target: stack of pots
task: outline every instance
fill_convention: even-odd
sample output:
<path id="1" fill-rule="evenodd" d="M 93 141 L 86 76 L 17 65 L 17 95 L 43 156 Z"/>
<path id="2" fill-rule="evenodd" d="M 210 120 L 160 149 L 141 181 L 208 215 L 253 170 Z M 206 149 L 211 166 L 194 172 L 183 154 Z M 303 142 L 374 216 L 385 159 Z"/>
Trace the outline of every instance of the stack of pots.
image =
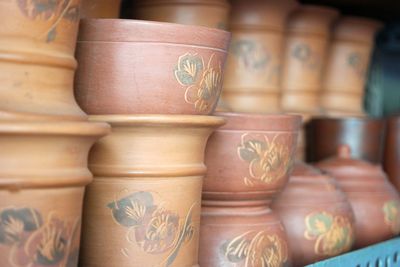
<path id="1" fill-rule="evenodd" d="M 363 107 L 364 87 L 374 41 L 374 37 L 376 33 L 382 26 L 380 22 L 370 19 L 355 17 L 343 17 L 338 21 L 333 30 L 333 36 L 332 45 L 328 57 L 328 62 L 324 76 L 323 88 L 321 98 L 321 106 L 326 114 L 337 116 L 360 115 L 364 114 Z"/>
<path id="2" fill-rule="evenodd" d="M 0 31 L 0 87 L 0 147 L 0 267 L 27 267 L 62 266 L 73 267 L 77 266 L 80 242 L 82 204 L 85 187 L 93 178 L 87 167 L 87 157 L 90 148 L 95 141 L 109 132 L 109 126 L 104 123 L 88 122 L 86 114 L 81 110 L 75 101 L 73 91 L 73 77 L 77 64 L 74 55 L 79 18 L 80 0 L 70 0 L 66 6 L 64 0 L 45 4 L 35 1 L 0 1 L 1 26 Z"/>
<path id="3" fill-rule="evenodd" d="M 205 161 L 208 169 L 203 188 L 200 246 L 200 266 L 204 267 L 227 266 L 285 266 L 291 264 L 291 255 L 287 242 L 287 237 L 284 227 L 276 213 L 270 207 L 271 201 L 283 188 L 288 180 L 294 160 L 297 138 L 301 120 L 299 116 L 289 115 L 268 115 L 237 113 L 220 113 L 226 118 L 227 123 L 212 134 L 206 148 L 206 156 Z"/>
<path id="4" fill-rule="evenodd" d="M 232 9 L 229 27 L 232 33 L 232 41 L 228 58 L 224 82 L 223 99 L 230 108 L 236 112 L 276 112 L 280 110 L 280 91 L 279 87 L 284 43 L 284 35 L 286 20 L 290 12 L 296 6 L 296 2 L 289 0 L 276 1 L 274 0 L 232 0 Z"/>
<path id="5" fill-rule="evenodd" d="M 125 20 L 86 19 L 81 21 L 80 33 L 78 38 L 77 55 L 79 66 L 75 82 L 77 99 L 82 108 L 91 115 L 90 120 L 108 122 L 112 127 L 112 133 L 98 142 L 91 151 L 89 158 L 89 167 L 95 177 L 94 181 L 88 188 L 85 198 L 81 265 L 86 267 L 103 266 L 137 267 L 150 266 L 198 266 L 198 251 L 202 181 L 206 171 L 204 163 L 204 152 L 207 140 L 213 130 L 224 123 L 224 118 L 209 115 L 214 111 L 221 91 L 223 72 L 230 36 L 228 32 L 209 28 L 165 23 Z"/>

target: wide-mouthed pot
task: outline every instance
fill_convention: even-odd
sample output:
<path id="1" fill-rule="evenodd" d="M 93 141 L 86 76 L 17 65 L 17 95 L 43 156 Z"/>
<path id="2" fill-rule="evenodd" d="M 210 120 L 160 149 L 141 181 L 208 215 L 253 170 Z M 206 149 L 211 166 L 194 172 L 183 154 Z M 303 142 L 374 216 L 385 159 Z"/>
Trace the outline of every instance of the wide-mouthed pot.
<path id="1" fill-rule="evenodd" d="M 355 115 L 359 115 L 363 114 L 363 101 L 365 82 L 370 60 L 371 54 L 374 44 L 375 33 L 382 27 L 382 23 L 375 20 L 359 17 L 342 17 L 336 24 L 333 30 L 331 47 L 328 56 L 326 70 L 324 76 L 320 101 L 321 106 L 327 114 L 340 115 L 344 115 L 348 114 Z"/>
<path id="2" fill-rule="evenodd" d="M 73 91 L 73 78 L 77 63 L 74 56 L 78 27 L 80 0 L 48 1 L 21 1 L 0 1 L 0 14 L 3 23 L 0 28 L 0 120 L 9 120 L 34 119 L 56 115 L 60 116 L 64 119 L 77 120 L 84 120 L 86 116 L 75 101 Z"/>
<path id="3" fill-rule="evenodd" d="M 82 6 L 81 4 L 82 9 L 80 15 L 81 18 L 118 18 L 119 16 L 120 10 L 121 0 L 81 0 L 82 2 Z"/>
<path id="4" fill-rule="evenodd" d="M 383 163 L 383 167 L 385 172 L 387 173 L 388 177 L 392 183 L 397 189 L 400 193 L 400 116 L 394 116 L 386 119 L 386 131 L 384 152 Z"/>
<path id="5" fill-rule="evenodd" d="M 173 267 L 190 266 L 198 266 L 198 250 L 202 181 L 206 171 L 204 163 L 204 151 L 207 140 L 213 130 L 224 123 L 224 118 L 209 116 L 165 115 L 109 115 L 107 116 L 92 116 L 91 120 L 108 122 L 112 127 L 112 133 L 95 144 L 89 156 L 89 167 L 95 177 L 93 182 L 89 185 L 85 196 L 81 265 L 86 267 L 103 266 L 137 267 L 150 266 L 169 266 Z"/>
<path id="6" fill-rule="evenodd" d="M 201 228 L 199 261 L 201 267 L 231 266 L 244 267 L 277 266 L 291 266 L 291 255 L 288 246 L 286 233 L 284 227 L 279 218 L 270 208 L 265 206 L 249 207 L 243 207 L 203 206 L 201 217 Z"/>
<path id="7" fill-rule="evenodd" d="M 334 178 L 322 173 L 318 170 L 301 162 L 296 162 L 294 169 L 287 185 L 281 194 L 274 201 L 272 205 L 272 209 L 277 212 L 285 227 L 288 237 L 289 246 L 292 253 L 293 266 L 303 266 L 331 257 L 341 254 L 350 250 L 354 241 L 354 215 L 351 207 L 344 193 L 340 188 Z"/>
<path id="8" fill-rule="evenodd" d="M 306 139 L 307 161 L 316 162 L 332 156 L 336 155 L 338 145 L 345 144 L 351 147 L 351 156 L 358 159 L 366 160 L 375 163 L 381 163 L 385 136 L 385 121 L 380 119 L 367 117 L 327 118 L 329 117 L 319 117 L 313 119 L 306 126 Z"/>
<path id="9" fill-rule="evenodd" d="M 389 182 L 380 165 L 375 165 L 368 162 L 351 158 L 351 154 L 350 147 L 346 145 L 340 145 L 338 149 L 337 157 L 333 157 L 317 163 L 316 166 L 331 175 L 335 177 L 341 187 L 346 194 L 354 212 L 355 218 L 355 247 L 359 248 L 383 241 L 392 238 L 400 233 L 400 197 L 393 185 Z"/>
<path id="10" fill-rule="evenodd" d="M 203 187 L 203 205 L 214 205 L 214 201 L 218 201 L 222 205 L 246 205 L 267 204 L 278 192 L 282 190 L 288 179 L 295 156 L 297 138 L 302 117 L 294 115 L 271 115 L 236 113 L 216 113 L 226 118 L 227 123 L 219 129 L 214 132 L 207 143 L 205 161 L 208 168 Z"/>
<path id="11" fill-rule="evenodd" d="M 99 19 L 84 19 L 81 23 L 76 54 L 79 64 L 75 82 L 75 93 L 78 103 L 90 115 L 115 114 L 187 114 L 204 115 L 211 114 L 216 106 L 221 92 L 223 72 L 230 36 L 228 32 L 204 27 L 131 20 Z"/>
<path id="12" fill-rule="evenodd" d="M 326 62 L 326 54 L 330 37 L 331 23 L 338 17 L 339 13 L 336 9 L 322 6 L 304 5 L 291 13 L 286 27 L 287 31 L 286 46 L 284 54 L 282 79 L 281 83 L 282 95 L 281 103 L 283 111 L 298 112 L 306 112 L 315 114 L 319 112 L 319 95 L 322 84 L 322 72 Z"/>
<path id="13" fill-rule="evenodd" d="M 298 4 L 293 0 L 232 0 L 232 10 L 229 28 L 232 33 L 232 41 L 229 52 L 224 80 L 223 100 L 236 112 L 275 112 L 280 110 L 280 82 L 284 41 L 284 35 L 286 19 L 289 13 Z"/>
<path id="14" fill-rule="evenodd" d="M 134 0 L 132 6 L 132 18 L 155 21 L 170 22 L 189 25 L 196 25 L 222 29 L 227 29 L 230 7 L 228 0 Z"/>
<path id="15" fill-rule="evenodd" d="M 91 182 L 92 176 L 87 167 L 87 158 L 90 147 L 99 138 L 108 133 L 109 129 L 108 125 L 101 123 L 71 122 L 0 122 L 0 129 L 0 266 L 5 267 L 77 266 L 79 250 L 82 206 L 85 185 Z"/>

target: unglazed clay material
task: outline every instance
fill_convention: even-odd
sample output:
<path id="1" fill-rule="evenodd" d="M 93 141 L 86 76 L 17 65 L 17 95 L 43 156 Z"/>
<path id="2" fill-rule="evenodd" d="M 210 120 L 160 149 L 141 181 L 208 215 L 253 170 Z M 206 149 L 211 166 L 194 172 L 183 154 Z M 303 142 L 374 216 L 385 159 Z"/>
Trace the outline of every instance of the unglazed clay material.
<path id="1" fill-rule="evenodd" d="M 286 46 L 284 54 L 282 80 L 282 96 L 281 103 L 283 110 L 293 112 L 306 112 L 315 114 L 319 112 L 319 94 L 322 84 L 322 72 L 326 62 L 326 54 L 330 37 L 331 23 L 338 17 L 339 12 L 335 9 L 322 6 L 304 5 L 293 12 L 288 19 Z"/>
<path id="2" fill-rule="evenodd" d="M 206 156 L 205 161 L 208 169 L 203 186 L 203 205 L 214 205 L 215 200 L 225 203 L 217 205 L 247 205 L 251 202 L 255 204 L 267 204 L 278 192 L 282 190 L 288 179 L 294 159 L 298 133 L 301 122 L 300 116 L 290 115 L 270 115 L 235 113 L 216 113 L 227 119 L 227 124 L 214 132 L 210 138 L 206 148 Z"/>
<path id="3" fill-rule="evenodd" d="M 271 266 L 275 267 L 286 266 L 290 266 L 291 259 L 288 247 L 286 234 L 283 226 L 278 217 L 269 207 L 206 207 L 202 207 L 201 225 L 200 248 L 199 262 L 201 267 L 250 267 Z"/>
<path id="4" fill-rule="evenodd" d="M 87 113 L 96 115 L 107 114 L 210 114 L 214 111 L 221 92 L 223 72 L 230 36 L 228 32 L 203 27 L 130 20 L 96 19 L 88 19 L 81 22 L 77 52 L 79 66 L 75 81 L 75 93 L 78 102 Z"/>
<path id="5" fill-rule="evenodd" d="M 60 116 L 64 119 L 83 120 L 86 116 L 76 103 L 73 93 L 73 78 L 76 67 L 76 61 L 74 55 L 79 19 L 79 10 L 80 0 L 46 1 L 34 0 L 30 1 L 24 0 L 14 1 L 0 1 L 0 14 L 3 23 L 0 29 L 0 120 L 9 120 L 34 119 L 56 115 Z"/>
<path id="6" fill-rule="evenodd" d="M 390 180 L 395 186 L 400 193 L 400 116 L 395 116 L 388 119 L 387 120 L 385 143 L 384 153 L 383 164 L 384 169 L 388 176 Z"/>
<path id="7" fill-rule="evenodd" d="M 206 170 L 204 163 L 204 151 L 207 140 L 213 129 L 223 124 L 225 119 L 211 116 L 147 115 L 127 116 L 112 115 L 108 116 L 92 116 L 92 120 L 109 122 L 113 127 L 112 133 L 98 142 L 91 151 L 89 159 L 89 166 L 95 177 L 94 182 L 89 185 L 85 198 L 81 265 L 87 267 L 110 266 L 129 267 L 162 266 L 178 267 L 185 266 L 198 266 L 198 249 L 202 180 Z"/>
<path id="8" fill-rule="evenodd" d="M 229 52 L 224 80 L 223 98 L 234 112 L 277 112 L 280 108 L 280 95 L 279 88 L 284 40 L 284 30 L 286 19 L 290 11 L 296 6 L 296 2 L 291 0 L 284 0 L 280 1 L 270 0 L 233 0 L 230 24 L 230 29 L 232 32 L 232 40 Z"/>
<path id="9" fill-rule="evenodd" d="M 227 29 L 230 7 L 228 0 L 137 0 L 133 2 L 132 11 L 132 18 L 155 21 L 170 22 L 189 25 L 196 25 L 222 29 Z"/>
<path id="10" fill-rule="evenodd" d="M 82 8 L 80 16 L 82 18 L 119 18 L 121 0 L 82 0 Z"/>
<path id="11" fill-rule="evenodd" d="M 306 127 L 307 144 L 307 161 L 314 162 L 336 155 L 337 147 L 342 144 L 350 145 L 352 157 L 365 160 L 376 163 L 381 163 L 385 136 L 385 124 L 384 120 L 366 117 L 331 118 L 322 117 L 312 119 Z"/>
<path id="12" fill-rule="evenodd" d="M 352 159 L 350 155 L 351 154 L 350 147 L 345 145 L 338 146 L 338 156 L 317 163 L 316 166 L 326 172 L 334 176 L 346 194 L 355 214 L 355 247 L 360 248 L 392 238 L 400 233 L 400 198 L 398 193 L 394 187 L 389 182 L 380 165 L 375 165 L 365 161 Z"/>
<path id="13" fill-rule="evenodd" d="M 0 267 L 16 267 L 77 266 L 79 250 L 82 204 L 85 185 L 92 181 L 92 176 L 87 167 L 87 158 L 89 149 L 98 138 L 108 133 L 109 127 L 102 123 L 74 122 L 1 122 L 0 127 L 0 222 Z"/>
<path id="14" fill-rule="evenodd" d="M 350 205 L 345 195 L 332 177 L 323 174 L 316 169 L 301 162 L 297 162 L 291 175 L 288 184 L 283 191 L 272 204 L 272 209 L 277 212 L 285 227 L 287 233 L 294 266 L 303 266 L 331 257 L 341 254 L 350 250 L 354 241 L 354 215 Z"/>
<path id="15" fill-rule="evenodd" d="M 321 98 L 321 106 L 327 114 L 342 115 L 350 114 L 354 115 L 359 114 L 363 114 L 363 101 L 365 80 L 367 71 L 369 66 L 370 56 L 374 43 L 374 37 L 376 32 L 382 27 L 382 23 L 371 19 L 355 17 L 342 17 L 335 26 L 332 34 L 333 38 L 328 58 L 326 71 L 323 81 L 323 88 Z"/>

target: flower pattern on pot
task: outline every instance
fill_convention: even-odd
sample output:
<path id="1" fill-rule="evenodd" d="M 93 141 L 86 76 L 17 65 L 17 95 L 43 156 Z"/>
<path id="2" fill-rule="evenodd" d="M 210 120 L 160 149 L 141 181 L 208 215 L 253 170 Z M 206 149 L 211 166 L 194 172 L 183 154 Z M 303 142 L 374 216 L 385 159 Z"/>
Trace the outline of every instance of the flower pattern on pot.
<path id="1" fill-rule="evenodd" d="M 245 69 L 252 71 L 265 71 L 268 65 L 271 60 L 271 55 L 263 45 L 258 42 L 254 40 L 246 39 L 242 39 L 238 40 L 233 40 L 231 44 L 230 49 L 231 53 L 236 56 L 239 61 L 240 65 Z"/>
<path id="2" fill-rule="evenodd" d="M 400 205 L 399 201 L 395 200 L 391 200 L 384 203 L 383 209 L 384 215 L 384 219 L 386 224 L 390 225 L 391 228 L 393 233 L 397 235 L 398 234 L 400 233 Z"/>
<path id="3" fill-rule="evenodd" d="M 42 35 L 45 36 L 47 42 L 51 42 L 55 40 L 57 33 L 57 26 L 62 20 L 66 20 L 75 23 L 79 22 L 79 1 L 75 0 L 17 0 L 19 8 L 24 15 L 30 19 L 35 20 L 50 21 L 51 23 L 48 30 Z"/>
<path id="4" fill-rule="evenodd" d="M 303 67 L 305 67 L 311 70 L 316 70 L 320 68 L 321 63 L 320 56 L 314 51 L 312 49 L 308 44 L 304 43 L 297 43 L 293 46 L 291 54 L 293 58 L 299 61 Z"/>
<path id="5" fill-rule="evenodd" d="M 166 266 L 170 266 L 177 256 L 182 245 L 191 241 L 195 230 L 192 220 L 192 212 L 195 204 L 192 205 L 182 222 L 178 214 L 165 208 L 163 203 L 156 204 L 152 193 L 148 192 L 135 192 L 127 196 L 109 203 L 107 207 L 111 209 L 113 218 L 118 224 L 127 228 L 127 240 L 131 243 L 135 244 L 143 251 L 150 254 L 168 254 L 163 262 Z M 125 251 L 130 249 L 122 249 Z"/>
<path id="6" fill-rule="evenodd" d="M 305 219 L 306 231 L 305 229 L 304 237 L 308 240 L 315 240 L 314 251 L 317 255 L 323 255 L 334 256 L 350 250 L 354 240 L 353 228 L 351 223 L 348 218 L 338 215 L 334 215 L 327 212 L 315 212 L 308 215 Z"/>
<path id="7" fill-rule="evenodd" d="M 206 66 L 203 59 L 203 58 L 196 54 L 187 53 L 178 58 L 178 64 L 174 71 L 175 77 L 181 85 L 186 86 L 185 97 L 185 101 L 190 104 L 192 104 L 197 111 L 207 113 L 211 112 L 215 107 L 221 92 L 222 84 L 222 74 L 221 63 L 213 64 L 214 53 L 211 56 Z"/>
<path id="8" fill-rule="evenodd" d="M 10 208 L 5 209 L 1 212 L 0 237 L 0 244 L 6 245 L 11 247 L 9 255 L 9 261 L 12 266 L 19 267 L 41 267 L 45 266 L 50 267 L 72 266 L 67 264 L 71 255 L 72 248 L 71 243 L 71 237 L 76 228 L 80 226 L 80 220 L 76 220 L 75 224 L 72 225 L 63 221 L 53 213 L 49 213 L 45 222 L 43 217 L 39 211 L 31 208 Z M 79 250 L 79 241 L 78 243 L 74 249 Z"/>
<path id="9" fill-rule="evenodd" d="M 356 51 L 352 51 L 354 52 L 349 53 L 347 58 L 347 62 L 349 66 L 353 69 L 355 73 L 360 80 L 364 80 L 366 75 L 367 67 L 367 61 L 365 56 L 360 53 Z"/>
<path id="10" fill-rule="evenodd" d="M 270 235 L 265 231 L 248 231 L 224 243 L 221 250 L 227 260 L 238 267 L 278 267 L 282 266 L 287 262 L 288 256 L 288 252 L 286 242 L 276 235 Z"/>
<path id="11" fill-rule="evenodd" d="M 268 184 L 275 182 L 288 173 L 288 172 L 292 165 L 292 160 L 289 146 L 284 142 L 283 135 L 278 134 L 273 137 L 271 141 L 268 136 L 261 134 L 257 134 L 247 133 L 241 136 L 241 143 L 237 149 L 238 155 L 241 159 L 249 164 L 249 176 L 244 177 L 244 183 L 248 186 L 253 186 L 256 181 Z"/>

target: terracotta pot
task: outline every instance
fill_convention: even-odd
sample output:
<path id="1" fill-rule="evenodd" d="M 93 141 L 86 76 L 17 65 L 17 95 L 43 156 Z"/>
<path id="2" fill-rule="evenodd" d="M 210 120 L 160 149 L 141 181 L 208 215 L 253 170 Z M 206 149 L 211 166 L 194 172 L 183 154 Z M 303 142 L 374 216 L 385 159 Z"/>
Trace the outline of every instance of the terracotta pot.
<path id="1" fill-rule="evenodd" d="M 343 17 L 336 25 L 333 31 L 333 39 L 331 48 L 329 53 L 327 66 L 323 84 L 323 88 L 321 98 L 321 104 L 327 114 L 340 112 L 344 113 L 359 114 L 363 114 L 363 98 L 366 74 L 368 69 L 371 53 L 374 43 L 374 39 L 375 33 L 383 26 L 380 22 L 370 19 L 354 17 Z"/>
<path id="2" fill-rule="evenodd" d="M 386 132 L 384 154 L 383 163 L 383 167 L 393 185 L 400 191 L 400 116 L 392 117 L 387 120 L 387 127 Z"/>
<path id="3" fill-rule="evenodd" d="M 289 115 L 271 115 L 228 113 L 217 113 L 227 119 L 227 124 L 214 132 L 207 145 L 206 150 L 205 162 L 208 168 L 203 187 L 203 205 L 212 205 L 216 201 L 224 202 L 224 206 L 235 205 L 249 205 L 249 203 L 260 205 L 269 203 L 278 192 L 282 190 L 288 179 L 295 153 L 297 138 L 301 120 L 299 116 Z"/>
<path id="4" fill-rule="evenodd" d="M 51 266 L 77 266 L 79 247 L 82 204 L 85 185 L 92 181 L 92 176 L 87 167 L 87 158 L 89 149 L 98 138 L 108 133 L 109 127 L 103 123 L 71 122 L 0 122 L 0 200 L 0 266 L 4 267 Z"/>
<path id="5" fill-rule="evenodd" d="M 338 118 L 327 118 L 322 117 L 312 119 L 306 127 L 307 142 L 307 160 L 311 162 L 315 162 L 335 155 L 337 151 L 337 147 L 342 144 L 350 145 L 352 157 L 365 160 L 376 163 L 380 163 L 382 159 L 383 146 L 384 142 L 385 123 L 383 120 L 366 117 Z"/>
<path id="6" fill-rule="evenodd" d="M 134 0 L 132 7 L 132 18 L 155 21 L 170 22 L 189 25 L 196 25 L 222 29 L 226 29 L 228 22 L 230 6 L 228 0 L 150 0 Z"/>
<path id="7" fill-rule="evenodd" d="M 82 0 L 82 6 L 81 15 L 80 13 L 81 18 L 118 18 L 119 16 L 120 10 L 121 0 Z"/>
<path id="8" fill-rule="evenodd" d="M 76 103 L 73 94 L 73 79 L 76 62 L 73 56 L 76 42 L 76 37 L 78 29 L 80 0 L 52 1 L 0 1 L 0 14 L 3 22 L 0 31 L 0 77 L 1 84 L 0 97 L 0 120 L 9 118 L 13 120 L 55 115 L 61 116 L 65 119 L 86 119 L 85 115 Z"/>
<path id="9" fill-rule="evenodd" d="M 331 23 L 338 17 L 339 12 L 335 9 L 322 6 L 304 5 L 291 14 L 288 20 L 286 46 L 284 54 L 282 80 L 282 98 L 281 102 L 283 110 L 294 112 L 306 112 L 315 114 L 319 112 L 319 95 L 322 84 L 322 71 L 326 62 L 326 53 L 330 36 Z"/>
<path id="10" fill-rule="evenodd" d="M 292 254 L 294 266 L 303 266 L 346 252 L 350 250 L 354 241 L 354 215 L 350 205 L 344 193 L 338 186 L 336 181 L 331 177 L 323 174 L 316 169 L 301 162 L 297 162 L 287 185 L 284 190 L 273 203 L 272 209 L 277 212 L 285 226 L 288 235 L 289 243 Z"/>
<path id="11" fill-rule="evenodd" d="M 203 177 L 206 171 L 203 161 L 206 142 L 213 129 L 223 124 L 224 119 L 210 116 L 191 116 L 139 115 L 133 116 L 112 115 L 108 116 L 93 116 L 92 121 L 108 121 L 113 127 L 112 133 L 98 142 L 90 153 L 89 166 L 95 177 L 94 182 L 89 185 L 85 198 L 81 265 L 86 267 L 99 266 L 141 267 L 148 266 L 169 266 L 173 267 L 190 266 L 198 266 L 198 246 L 200 219 L 201 191 Z"/>
<path id="12" fill-rule="evenodd" d="M 386 176 L 379 165 L 375 165 L 364 161 L 351 158 L 350 146 L 342 145 L 338 149 L 338 156 L 317 163 L 316 166 L 321 169 L 334 176 L 346 194 L 355 214 L 356 225 L 355 232 L 355 247 L 359 248 L 383 241 L 391 238 L 399 234 L 400 230 L 400 199 L 399 195 L 395 189 L 389 182 Z"/>
<path id="13" fill-rule="evenodd" d="M 297 5 L 293 0 L 274 1 L 276 0 L 233 0 L 230 27 L 232 34 L 232 40 L 226 68 L 226 74 L 224 82 L 223 98 L 232 109 L 237 112 L 272 112 L 280 109 L 280 94 L 279 90 L 280 74 L 284 41 L 284 31 L 286 19 L 290 11 Z"/>
<path id="14" fill-rule="evenodd" d="M 210 114 L 214 111 L 221 91 L 223 70 L 226 57 L 230 34 L 224 31 L 195 26 L 127 20 L 99 19 L 82 20 L 77 50 L 79 65 L 75 81 L 75 93 L 79 104 L 89 114 Z"/>
<path id="15" fill-rule="evenodd" d="M 278 217 L 272 210 L 267 207 L 203 207 L 202 208 L 201 226 L 200 249 L 199 261 L 201 267 L 231 266 L 244 267 L 277 266 L 290 266 L 290 251 L 288 250 L 287 237 L 283 226 Z"/>

